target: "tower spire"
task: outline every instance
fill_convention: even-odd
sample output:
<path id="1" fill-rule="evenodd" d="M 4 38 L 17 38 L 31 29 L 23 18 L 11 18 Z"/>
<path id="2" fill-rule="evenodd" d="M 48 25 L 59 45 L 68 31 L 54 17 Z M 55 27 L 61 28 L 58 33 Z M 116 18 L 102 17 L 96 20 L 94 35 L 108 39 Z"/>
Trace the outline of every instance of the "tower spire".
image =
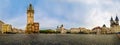
<path id="1" fill-rule="evenodd" d="M 113 19 L 111 15 L 111 20 L 109 21 L 113 21 Z"/>
<path id="2" fill-rule="evenodd" d="M 117 18 L 117 14 L 116 17 L 115 21 L 119 21 L 118 16 Z"/>
<path id="3" fill-rule="evenodd" d="M 29 10 L 34 10 L 32 4 L 30 2 L 28 9 Z"/>
<path id="4" fill-rule="evenodd" d="M 32 5 L 33 4 L 29 4 L 29 6 L 27 10 L 27 24 L 35 22 L 34 21 L 34 11 Z"/>

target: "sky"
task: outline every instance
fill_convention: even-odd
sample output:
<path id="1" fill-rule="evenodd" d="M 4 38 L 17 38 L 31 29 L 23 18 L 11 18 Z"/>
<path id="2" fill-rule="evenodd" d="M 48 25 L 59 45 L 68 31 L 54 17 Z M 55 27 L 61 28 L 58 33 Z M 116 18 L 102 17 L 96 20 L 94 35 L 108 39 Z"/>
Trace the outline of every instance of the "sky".
<path id="1" fill-rule="evenodd" d="M 27 16 L 26 11 L 27 13 L 27 9 L 30 3 L 32 4 L 34 8 L 35 14 L 34 13 L 35 22 L 39 22 L 40 24 L 40 29 L 55 29 L 56 27 L 61 25 L 62 23 L 66 29 L 75 28 L 84 27 L 89 29 L 93 29 L 91 28 L 98 26 L 103 26 L 101 25 L 106 24 L 107 27 L 109 27 L 110 21 L 109 23 L 111 16 L 114 18 L 116 17 L 117 14 L 118 18 L 120 18 L 120 0 L 0 0 L 0 20 L 6 23 L 6 24 L 10 24 L 14 27 L 22 29 L 25 29 L 27 21 L 27 17 L 25 16 Z"/>

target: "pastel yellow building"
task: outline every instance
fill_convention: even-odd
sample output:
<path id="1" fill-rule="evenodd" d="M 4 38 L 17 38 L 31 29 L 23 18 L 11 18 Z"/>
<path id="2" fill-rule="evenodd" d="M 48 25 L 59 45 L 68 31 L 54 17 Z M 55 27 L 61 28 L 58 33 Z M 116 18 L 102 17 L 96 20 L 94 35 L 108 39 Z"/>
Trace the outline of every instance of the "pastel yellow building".
<path id="1" fill-rule="evenodd" d="M 2 33 L 7 33 L 12 32 L 12 25 L 8 24 L 3 24 L 2 27 Z"/>
<path id="2" fill-rule="evenodd" d="M 3 26 L 4 22 L 0 21 L 0 34 L 2 30 L 2 24 Z"/>
<path id="3" fill-rule="evenodd" d="M 24 33 L 25 30 L 14 28 L 12 28 L 12 33 L 17 33 L 21 34 Z"/>
<path id="4" fill-rule="evenodd" d="M 111 29 L 112 33 L 116 33 L 120 32 L 120 26 L 117 26 L 109 28 Z"/>
<path id="5" fill-rule="evenodd" d="M 84 33 L 89 34 L 90 32 L 90 30 L 85 28 L 80 27 L 78 28 L 72 28 L 70 29 L 70 33 Z"/>
<path id="6" fill-rule="evenodd" d="M 70 31 L 70 33 L 79 33 L 80 31 L 80 29 L 78 28 L 71 28 Z"/>

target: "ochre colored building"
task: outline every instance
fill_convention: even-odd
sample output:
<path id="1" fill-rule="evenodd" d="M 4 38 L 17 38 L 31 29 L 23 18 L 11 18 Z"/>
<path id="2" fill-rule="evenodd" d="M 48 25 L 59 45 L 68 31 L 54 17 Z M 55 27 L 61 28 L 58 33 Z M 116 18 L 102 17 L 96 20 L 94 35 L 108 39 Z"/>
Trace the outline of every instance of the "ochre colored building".
<path id="1" fill-rule="evenodd" d="M 0 33 L 2 33 L 2 25 L 5 23 L 0 20 Z"/>
<path id="2" fill-rule="evenodd" d="M 32 4 L 30 4 L 27 10 L 27 22 L 26 29 L 25 33 L 29 33 L 27 34 L 34 33 L 39 33 L 39 23 L 35 22 L 34 21 L 34 10 L 32 6 Z"/>
<path id="3" fill-rule="evenodd" d="M 2 27 L 2 33 L 8 33 L 12 32 L 12 25 L 8 24 L 3 24 Z"/>

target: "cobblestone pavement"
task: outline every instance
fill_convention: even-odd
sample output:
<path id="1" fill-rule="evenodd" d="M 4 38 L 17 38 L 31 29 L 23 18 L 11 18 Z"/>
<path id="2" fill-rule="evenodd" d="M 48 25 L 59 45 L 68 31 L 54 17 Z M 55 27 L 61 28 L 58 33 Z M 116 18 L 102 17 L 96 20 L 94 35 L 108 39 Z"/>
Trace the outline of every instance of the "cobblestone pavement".
<path id="1" fill-rule="evenodd" d="M 102 35 L 88 34 L 0 34 L 0 45 L 120 45 L 120 38 L 119 40 L 118 36 L 114 35 L 116 34 L 108 35 Z"/>

